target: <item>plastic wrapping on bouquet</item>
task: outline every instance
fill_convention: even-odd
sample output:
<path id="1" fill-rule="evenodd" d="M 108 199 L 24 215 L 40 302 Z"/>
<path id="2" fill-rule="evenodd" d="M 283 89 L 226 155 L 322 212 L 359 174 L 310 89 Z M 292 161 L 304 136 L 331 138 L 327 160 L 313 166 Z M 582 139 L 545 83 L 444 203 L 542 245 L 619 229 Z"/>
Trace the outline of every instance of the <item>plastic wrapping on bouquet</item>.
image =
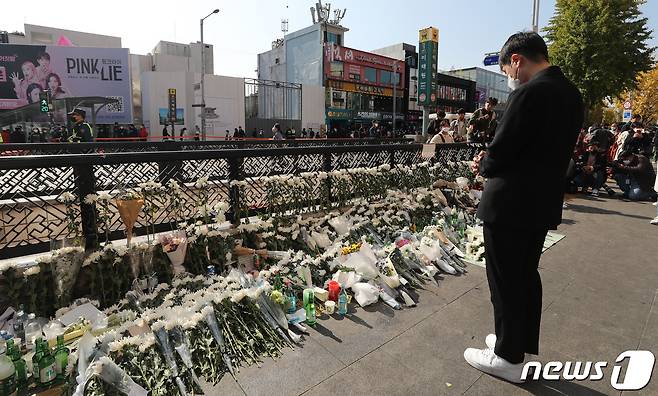
<path id="1" fill-rule="evenodd" d="M 126 228 L 127 246 L 130 247 L 133 234 L 133 227 L 137 220 L 140 211 L 144 204 L 144 200 L 140 198 L 141 199 L 123 200 L 116 200 L 116 204 L 121 218 Z"/>
<path id="2" fill-rule="evenodd" d="M 174 274 L 180 274 L 186 271 L 185 270 L 183 263 L 185 259 L 187 246 L 187 239 L 185 233 L 180 230 L 159 236 L 159 240 L 164 252 L 166 253 L 172 264 Z"/>

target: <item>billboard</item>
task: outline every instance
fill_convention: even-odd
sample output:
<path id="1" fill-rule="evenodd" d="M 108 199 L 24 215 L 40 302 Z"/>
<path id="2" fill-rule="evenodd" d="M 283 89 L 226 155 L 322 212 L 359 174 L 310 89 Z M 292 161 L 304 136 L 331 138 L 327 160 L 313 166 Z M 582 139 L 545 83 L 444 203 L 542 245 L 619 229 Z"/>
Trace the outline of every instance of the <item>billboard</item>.
<path id="1" fill-rule="evenodd" d="M 418 105 L 423 106 L 434 106 L 437 102 L 437 88 L 438 88 L 436 76 L 438 69 L 438 42 L 439 38 L 438 29 L 431 27 L 419 31 L 419 41 L 418 98 Z"/>
<path id="2" fill-rule="evenodd" d="M 132 95 L 128 49 L 48 46 L 42 45 L 0 45 L 0 110 L 11 110 L 38 101 L 39 92 L 49 90 L 53 99 L 100 96 L 116 99 L 118 103 L 108 105 L 99 111 L 96 122 L 100 124 L 124 123 L 128 124 L 133 122 L 132 105 Z"/>
<path id="3" fill-rule="evenodd" d="M 172 117 L 170 117 L 170 110 L 167 108 L 159 108 L 159 125 L 172 125 Z M 176 108 L 175 115 L 175 125 L 184 125 L 184 108 Z"/>
<path id="4" fill-rule="evenodd" d="M 392 72 L 397 68 L 401 85 L 404 85 L 405 77 L 405 61 L 395 59 L 384 56 L 337 45 L 334 43 L 325 43 L 324 48 L 324 62 L 325 78 L 334 80 L 351 81 L 360 82 L 364 84 L 391 87 L 393 80 L 382 81 L 382 72 Z M 376 69 L 379 76 L 374 79 L 368 78 L 367 69 Z"/>

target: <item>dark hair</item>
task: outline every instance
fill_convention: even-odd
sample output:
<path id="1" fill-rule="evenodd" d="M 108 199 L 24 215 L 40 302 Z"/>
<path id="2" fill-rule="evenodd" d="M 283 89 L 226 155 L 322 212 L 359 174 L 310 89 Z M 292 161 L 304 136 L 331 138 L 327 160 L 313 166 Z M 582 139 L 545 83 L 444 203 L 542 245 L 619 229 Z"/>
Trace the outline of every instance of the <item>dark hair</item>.
<path id="1" fill-rule="evenodd" d="M 499 60 L 501 69 L 505 65 L 510 65 L 512 54 L 519 54 L 535 62 L 548 61 L 548 50 L 544 40 L 537 32 L 518 32 L 509 37 L 503 46 L 500 52 Z"/>
<path id="2" fill-rule="evenodd" d="M 45 81 L 47 86 L 49 81 L 53 76 L 57 81 L 58 83 L 57 91 L 60 92 L 64 92 L 61 87 L 62 85 L 61 78 L 55 73 L 49 73 L 46 78 Z"/>
<path id="3" fill-rule="evenodd" d="M 449 126 L 450 125 L 448 120 L 447 119 L 443 119 L 442 121 L 441 119 L 440 125 L 441 127 L 445 126 Z"/>
<path id="4" fill-rule="evenodd" d="M 637 114 L 633 114 L 631 118 L 632 119 L 637 119 L 642 120 L 642 116 L 640 114 L 636 113 Z"/>
<path id="5" fill-rule="evenodd" d="M 634 153 L 630 150 L 624 150 L 619 154 L 619 158 L 626 158 L 634 155 Z"/>
<path id="6" fill-rule="evenodd" d="M 45 59 L 49 61 L 50 61 L 50 55 L 46 52 L 40 52 L 37 57 L 37 61 L 39 59 Z"/>
<path id="7" fill-rule="evenodd" d="M 33 90 L 38 89 L 41 91 L 43 91 L 43 89 L 40 84 L 36 83 L 32 83 L 30 84 L 29 84 L 26 90 L 27 100 L 28 98 L 28 103 L 34 103 L 36 102 L 32 101 L 31 94 Z"/>
<path id="8" fill-rule="evenodd" d="M 498 103 L 498 99 L 494 97 L 490 97 L 485 101 L 488 103 L 492 105 L 492 106 L 496 106 Z"/>
<path id="9" fill-rule="evenodd" d="M 458 108 L 457 114 L 464 114 L 466 113 L 465 109 L 461 108 L 459 110 Z"/>

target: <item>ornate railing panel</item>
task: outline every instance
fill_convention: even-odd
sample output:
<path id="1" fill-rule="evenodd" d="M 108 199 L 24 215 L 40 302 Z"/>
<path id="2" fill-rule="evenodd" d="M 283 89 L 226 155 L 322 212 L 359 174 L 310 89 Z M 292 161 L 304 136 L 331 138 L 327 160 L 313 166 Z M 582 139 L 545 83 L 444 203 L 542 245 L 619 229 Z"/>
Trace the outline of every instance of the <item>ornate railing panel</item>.
<path id="1" fill-rule="evenodd" d="M 287 178 L 306 172 L 329 172 L 334 170 L 404 164 L 411 166 L 428 160 L 421 155 L 424 145 L 414 144 L 347 145 L 294 147 L 269 145 L 264 149 L 237 149 L 128 152 L 0 157 L 0 258 L 8 258 L 49 250 L 51 240 L 74 237 L 67 225 L 66 206 L 57 200 L 62 194 L 71 193 L 77 198 L 71 209 L 80 213 L 81 223 L 80 230 L 90 244 L 100 237 L 95 208 L 82 202 L 87 194 L 105 192 L 115 194 L 126 188 L 138 188 L 141 183 L 154 180 L 166 185 L 169 180 L 176 180 L 181 188 L 182 212 L 173 214 L 165 196 L 149 220 L 142 212 L 135 227 L 136 234 L 144 234 L 147 223 L 155 226 L 156 231 L 175 227 L 177 221 L 195 218 L 201 191 L 195 184 L 200 177 L 208 176 L 207 192 L 211 206 L 218 201 L 230 202 L 232 209 L 228 216 L 243 216 L 268 210 L 268 191 L 265 181 L 271 176 L 278 175 Z M 455 144 L 437 146 L 432 160 L 442 164 L 454 161 L 470 160 L 482 148 L 478 145 Z M 301 188 L 309 205 L 321 204 L 328 196 L 327 184 L 318 181 Z M 115 202 L 109 202 L 111 239 L 124 238 L 124 226 L 119 216 Z"/>

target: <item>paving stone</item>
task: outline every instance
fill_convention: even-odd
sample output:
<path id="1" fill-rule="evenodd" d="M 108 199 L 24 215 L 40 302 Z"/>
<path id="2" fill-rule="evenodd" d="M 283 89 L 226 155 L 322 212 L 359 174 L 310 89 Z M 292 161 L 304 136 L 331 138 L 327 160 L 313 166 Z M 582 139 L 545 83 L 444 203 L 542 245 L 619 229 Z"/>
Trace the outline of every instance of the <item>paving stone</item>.
<path id="1" fill-rule="evenodd" d="M 340 370 L 346 367 L 323 347 L 312 339 L 307 338 L 302 345 L 294 350 L 286 349 L 281 357 L 276 361 L 266 358 L 261 367 L 253 366 L 241 369 L 237 376 L 239 384 L 247 395 L 263 395 L 267 394 L 284 395 L 296 395 L 304 392 Z"/>

